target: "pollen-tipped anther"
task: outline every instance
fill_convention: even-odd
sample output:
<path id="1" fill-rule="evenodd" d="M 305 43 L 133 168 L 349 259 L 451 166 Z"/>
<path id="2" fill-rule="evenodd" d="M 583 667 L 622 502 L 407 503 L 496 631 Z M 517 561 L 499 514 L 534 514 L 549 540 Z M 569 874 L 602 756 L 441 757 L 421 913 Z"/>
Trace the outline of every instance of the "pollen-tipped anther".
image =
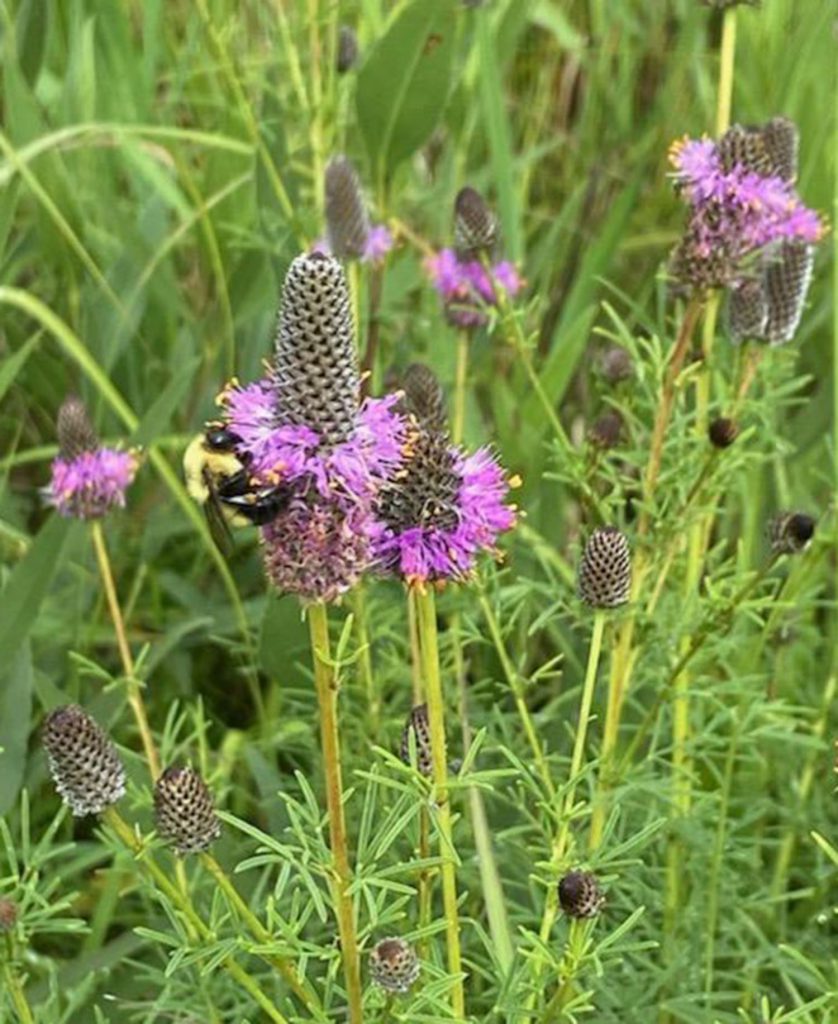
<path id="1" fill-rule="evenodd" d="M 120 758 L 111 740 L 92 717 L 77 705 L 72 704 L 54 709 L 47 716 L 44 723 L 42 737 L 47 756 L 49 769 L 59 795 L 75 816 L 98 814 L 119 800 L 125 794 L 125 772 Z"/>

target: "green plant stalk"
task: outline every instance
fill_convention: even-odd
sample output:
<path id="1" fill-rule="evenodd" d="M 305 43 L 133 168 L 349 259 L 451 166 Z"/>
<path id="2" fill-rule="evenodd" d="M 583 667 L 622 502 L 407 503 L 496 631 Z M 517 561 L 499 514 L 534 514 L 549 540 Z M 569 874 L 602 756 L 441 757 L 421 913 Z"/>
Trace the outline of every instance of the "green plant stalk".
<path id="1" fill-rule="evenodd" d="M 461 444 L 464 437 L 466 385 L 468 365 L 469 341 L 469 333 L 464 329 L 460 329 L 457 334 L 455 380 L 452 423 L 452 440 L 454 444 Z"/>
<path id="2" fill-rule="evenodd" d="M 716 120 L 715 129 L 718 138 L 730 127 L 731 119 L 736 40 L 737 14 L 737 9 L 735 5 L 728 8 L 724 11 L 720 52 L 720 65 Z"/>
<path id="3" fill-rule="evenodd" d="M 440 671 L 434 590 L 414 588 L 431 739 L 434 791 L 437 824 L 439 832 L 443 902 L 446 921 L 446 938 L 448 970 L 453 977 L 452 1004 L 455 1018 L 462 1021 L 465 1017 L 465 1000 L 463 980 L 456 878 L 456 856 L 448 788 L 448 771 L 445 732 L 445 706 Z"/>
<path id="4" fill-rule="evenodd" d="M 160 758 L 151 732 L 140 684 L 136 677 L 135 667 L 116 590 L 111 564 L 100 521 L 94 520 L 91 524 L 91 536 L 116 637 L 121 662 L 126 681 L 127 697 L 139 731 L 149 770 L 153 781 L 157 779 L 161 772 Z"/>
<path id="5" fill-rule="evenodd" d="M 495 956 L 503 975 L 508 975 L 515 954 L 502 878 L 495 857 L 491 831 L 482 794 L 477 786 L 468 786 L 469 808 L 481 882 L 481 887 Z M 464 751 L 469 749 L 473 739 L 469 720 L 468 699 L 462 646 L 457 635 L 454 645 L 455 672 L 458 686 L 459 708 Z M 459 614 L 457 616 L 457 629 L 459 629 Z"/>
<path id="6" fill-rule="evenodd" d="M 559 831 L 553 847 L 552 859 L 556 872 L 560 876 L 566 864 L 572 817 L 575 806 L 575 795 L 578 781 L 583 765 L 587 733 L 601 653 L 606 617 L 606 612 L 597 608 L 594 613 L 594 619 L 578 720 L 568 779 L 568 786 L 564 802 Z M 541 942 L 547 943 L 557 914 L 558 904 L 557 886 L 551 883 L 548 892 L 539 932 Z M 537 989 L 542 963 L 536 962 L 534 988 Z"/>
<path id="7" fill-rule="evenodd" d="M 14 954 L 13 941 L 11 935 L 6 935 L 6 946 L 7 962 L 3 963 L 2 976 L 5 987 L 18 1018 L 19 1024 L 35 1024 L 35 1019 L 25 994 L 24 986 L 13 967 L 11 962 Z"/>
<path id="8" fill-rule="evenodd" d="M 649 567 L 648 551 L 641 546 L 634 558 L 629 613 L 619 629 L 611 664 L 605 726 L 601 756 L 600 779 L 597 786 L 597 798 L 593 809 L 589 842 L 590 848 L 594 850 L 600 841 L 610 802 L 609 793 L 613 783 L 613 764 L 624 703 L 638 654 L 633 645 L 639 598 Z M 637 537 L 643 541 L 649 529 L 652 503 L 661 467 L 664 439 L 674 404 L 677 380 L 683 366 L 701 310 L 702 300 L 694 296 L 686 307 L 665 371 L 661 394 L 652 431 L 649 456 L 643 478 L 643 505 L 638 524 Z"/>
<path id="9" fill-rule="evenodd" d="M 314 189 L 314 205 L 320 221 L 324 210 L 324 172 L 325 168 L 323 114 L 323 84 L 322 69 L 324 58 L 323 47 L 320 32 L 320 0 L 308 0 L 309 62 L 312 102 L 312 108 L 308 117 Z"/>
<path id="10" fill-rule="evenodd" d="M 148 854 L 141 839 L 112 805 L 102 813 L 102 821 L 110 827 L 124 845 L 133 852 L 138 862 L 150 876 L 156 888 L 167 897 L 183 916 L 187 925 L 199 938 L 212 939 L 212 931 L 196 911 L 188 894 L 180 889 Z M 288 1024 L 287 1020 L 262 991 L 254 979 L 230 956 L 220 962 L 224 968 L 238 984 L 248 992 L 275 1024 Z"/>
<path id="11" fill-rule="evenodd" d="M 352 600 L 359 651 L 358 656 L 358 663 L 360 675 L 366 695 L 369 712 L 370 740 L 376 742 L 380 726 L 381 701 L 376 684 L 372 661 L 371 645 L 369 633 L 365 587 L 362 581 L 354 589 Z"/>
<path id="12" fill-rule="evenodd" d="M 537 770 L 551 803 L 555 801 L 556 791 L 544 751 L 525 699 L 520 677 L 511 659 L 503 639 L 497 618 L 485 593 L 481 590 L 479 594 L 479 602 L 509 688 L 512 693 L 523 728 L 531 749 Z"/>
<path id="13" fill-rule="evenodd" d="M 574 981 L 585 952 L 589 922 L 574 918 L 570 924 L 567 942 L 562 959 L 562 967 L 560 971 L 561 980 L 554 994 L 547 1003 L 539 1019 L 540 1024 L 552 1024 L 561 1019 L 563 1009 L 567 1006 L 574 993 Z"/>
<path id="14" fill-rule="evenodd" d="M 359 953 L 353 903 L 349 890 L 352 881 L 344 807 L 337 705 L 339 682 L 331 659 L 326 606 L 321 602 L 309 606 L 307 611 L 320 719 L 323 763 L 325 776 L 331 852 L 334 864 L 333 892 L 340 940 L 350 1024 L 362 1024 L 363 1016 Z"/>
<path id="15" fill-rule="evenodd" d="M 267 945 L 273 941 L 273 936 L 250 909 L 235 887 L 227 874 L 212 855 L 205 852 L 200 855 L 201 862 L 213 877 L 231 905 L 256 940 Z M 273 955 L 268 961 L 277 969 L 294 993 L 312 1014 L 319 1020 L 326 1020 L 319 1000 L 311 985 L 301 979 L 295 966 L 285 958 Z"/>

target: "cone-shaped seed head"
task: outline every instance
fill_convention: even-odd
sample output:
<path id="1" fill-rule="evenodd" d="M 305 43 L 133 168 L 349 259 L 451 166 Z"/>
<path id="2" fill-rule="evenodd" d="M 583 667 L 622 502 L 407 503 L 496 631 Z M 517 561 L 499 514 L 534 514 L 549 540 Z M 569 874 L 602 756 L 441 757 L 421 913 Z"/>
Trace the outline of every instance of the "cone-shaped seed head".
<path id="1" fill-rule="evenodd" d="M 212 794 L 199 774 L 188 766 L 172 766 L 165 770 L 156 783 L 154 794 L 155 824 L 159 835 L 173 846 L 180 855 L 206 851 L 220 835 L 220 824 L 216 815 Z"/>
<path id="2" fill-rule="evenodd" d="M 56 425 L 60 456 L 69 461 L 87 452 L 97 451 L 99 444 L 99 440 L 91 422 L 85 405 L 79 397 L 70 394 L 59 408 Z"/>
<path id="3" fill-rule="evenodd" d="M 617 383 L 633 376 L 634 370 L 631 354 L 623 347 L 616 345 L 605 348 L 600 357 L 600 367 L 603 375 L 609 383 Z"/>
<path id="4" fill-rule="evenodd" d="M 403 375 L 402 385 L 405 395 L 405 405 L 408 412 L 412 414 L 423 427 L 441 434 L 445 432 L 447 424 L 447 415 L 445 397 L 442 387 L 435 373 L 424 364 L 414 363 L 408 366 Z"/>
<path id="5" fill-rule="evenodd" d="M 48 760 L 49 770 L 59 794 L 75 816 L 100 813 L 121 798 L 125 791 L 125 774 L 121 760 L 112 742 L 95 720 L 77 705 L 68 705 L 52 710 L 45 719 L 42 737 Z"/>
<path id="6" fill-rule="evenodd" d="M 455 468 L 455 457 L 447 437 L 443 434 L 418 427 L 402 470 L 383 489 L 380 508 L 380 518 L 397 533 L 419 526 L 434 527 L 444 530 L 453 529 L 458 522 L 457 501 L 461 479 Z"/>
<path id="7" fill-rule="evenodd" d="M 728 309 L 729 326 L 733 338 L 738 341 L 763 338 L 768 316 L 768 306 L 763 277 L 753 279 L 746 279 L 731 290 Z"/>
<path id="8" fill-rule="evenodd" d="M 718 417 L 709 424 L 708 431 L 708 438 L 713 446 L 722 449 L 726 448 L 733 444 L 739 433 L 739 427 L 735 421 L 726 417 Z"/>
<path id="9" fill-rule="evenodd" d="M 761 0 L 699 0 L 700 4 L 704 6 L 723 10 L 730 7 L 741 5 L 745 5 L 757 7 L 760 6 Z"/>
<path id="10" fill-rule="evenodd" d="M 386 938 L 377 943 L 371 952 L 369 959 L 370 973 L 374 982 L 387 992 L 398 993 L 407 992 L 418 978 L 420 971 L 420 964 L 417 956 L 411 945 L 401 938 Z"/>
<path id="11" fill-rule="evenodd" d="M 764 279 L 766 306 L 766 319 L 763 338 L 771 344 L 782 344 L 792 339 L 799 325 L 805 300 L 811 279 L 814 255 L 812 247 L 803 242 L 782 242 L 777 256 L 768 263 Z"/>
<path id="12" fill-rule="evenodd" d="M 612 608 L 622 605 L 629 600 L 631 584 L 631 555 L 628 541 L 625 535 L 615 527 L 605 527 L 595 530 L 587 542 L 579 567 L 578 588 L 581 599 L 587 604 L 595 608 Z"/>
<path id="13" fill-rule="evenodd" d="M 571 871 L 560 880 L 558 890 L 559 902 L 562 909 L 568 916 L 576 918 L 589 918 L 597 915 L 605 902 L 605 898 L 594 875 L 590 872 L 580 871 Z"/>
<path id="14" fill-rule="evenodd" d="M 614 410 L 608 410 L 596 419 L 589 432 L 589 438 L 593 444 L 606 449 L 619 445 L 623 424 L 622 416 Z"/>
<path id="15" fill-rule="evenodd" d="M 340 155 L 330 160 L 325 173 L 325 208 L 329 246 L 336 257 L 343 259 L 359 257 L 363 254 L 369 231 L 369 223 L 366 205 L 357 174 L 353 165 L 347 157 Z"/>
<path id="16" fill-rule="evenodd" d="M 456 253 L 463 259 L 475 258 L 484 253 L 491 255 L 498 242 L 498 220 L 479 192 L 466 185 L 457 195 L 455 201 L 454 233 Z"/>
<path id="17" fill-rule="evenodd" d="M 787 118 L 776 117 L 761 125 L 746 126 L 735 124 L 719 139 L 719 152 L 724 170 L 729 171 L 735 166 L 740 166 L 761 176 L 774 176 L 791 183 L 797 176 L 799 134 L 795 124 Z"/>
<path id="18" fill-rule="evenodd" d="M 17 904 L 12 900 L 8 898 L 0 898 L 0 934 L 11 932 L 14 928 L 17 922 L 19 914 Z"/>
<path id="19" fill-rule="evenodd" d="M 769 536 L 772 548 L 777 553 L 794 554 L 802 552 L 808 545 L 814 535 L 816 527 L 816 522 L 814 518 L 804 513 L 794 512 L 783 512 L 774 517 L 769 524 Z"/>
<path id="20" fill-rule="evenodd" d="M 354 429 L 359 401 L 360 386 L 348 287 L 342 266 L 336 259 L 316 253 L 298 256 L 291 264 L 284 283 L 272 374 L 276 392 L 276 411 L 279 425 L 307 426 L 316 431 L 325 445 L 337 444 L 348 438 Z"/>
<path id="21" fill-rule="evenodd" d="M 797 178 L 798 168 L 799 132 L 793 121 L 784 117 L 776 117 L 768 121 L 762 130 L 766 148 L 772 164 L 772 172 L 787 182 L 792 182 Z"/>
<path id="22" fill-rule="evenodd" d="M 349 25 L 341 25 L 339 29 L 337 46 L 336 65 L 338 73 L 343 74 L 352 68 L 357 62 L 359 54 L 359 46 L 356 34 Z"/>
<path id="23" fill-rule="evenodd" d="M 408 765 L 412 764 L 411 757 L 411 735 L 416 755 L 416 768 L 423 776 L 430 777 L 433 771 L 433 765 L 430 728 L 427 705 L 423 704 L 413 708 L 407 720 L 402 733 L 400 755 L 403 762 Z"/>

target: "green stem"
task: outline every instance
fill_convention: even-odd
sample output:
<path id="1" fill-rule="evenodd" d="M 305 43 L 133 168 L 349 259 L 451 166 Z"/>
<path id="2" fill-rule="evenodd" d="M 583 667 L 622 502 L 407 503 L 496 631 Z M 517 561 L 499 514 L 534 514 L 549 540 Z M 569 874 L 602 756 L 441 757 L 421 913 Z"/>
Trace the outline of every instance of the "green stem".
<path id="1" fill-rule="evenodd" d="M 462 443 L 464 433 L 465 413 L 465 402 L 469 341 L 469 333 L 465 330 L 460 330 L 457 335 L 455 381 L 452 424 L 452 440 L 454 444 Z"/>
<path id="2" fill-rule="evenodd" d="M 109 807 L 102 815 L 103 822 L 108 825 L 126 847 L 133 852 L 138 862 L 151 878 L 155 886 L 181 913 L 188 928 L 201 939 L 210 940 L 214 938 L 212 931 L 196 911 L 188 894 L 179 888 L 149 855 L 142 839 L 119 814 L 115 807 Z M 261 990 L 255 980 L 231 957 L 227 957 L 220 963 L 235 981 L 251 995 L 275 1024 L 288 1024 L 287 1020 Z"/>
<path id="3" fill-rule="evenodd" d="M 720 64 L 716 122 L 716 133 L 719 138 L 730 127 L 732 104 L 736 38 L 737 11 L 736 6 L 731 6 L 724 11 L 720 55 Z"/>
<path id="4" fill-rule="evenodd" d="M 513 696 L 523 728 L 530 746 L 538 772 L 551 803 L 555 800 L 556 792 L 544 751 L 523 693 L 522 681 L 512 662 L 503 639 L 497 618 L 486 594 L 480 591 L 479 600 L 492 640 L 501 663 L 502 669 Z"/>
<path id="5" fill-rule="evenodd" d="M 233 884 L 229 877 L 211 854 L 204 853 L 199 856 L 203 864 L 213 877 L 226 897 L 231 906 L 246 925 L 252 936 L 259 942 L 267 945 L 274 941 L 273 936 L 250 909 Z M 269 961 L 279 972 L 292 990 L 311 1013 L 319 1020 L 326 1020 L 318 998 L 309 984 L 302 981 L 295 966 L 285 958 L 273 955 Z"/>
<path id="6" fill-rule="evenodd" d="M 606 616 L 604 611 L 597 609 L 595 613 L 586 671 L 582 692 L 579 715 L 571 761 L 568 787 L 563 805 L 561 825 L 553 847 L 552 863 L 558 876 L 567 865 L 567 850 L 573 813 L 575 806 L 575 793 L 583 764 L 587 733 L 602 646 Z M 551 884 L 548 890 L 539 933 L 540 942 L 547 943 L 557 914 L 558 902 L 557 885 Z M 541 961 L 536 961 L 533 987 L 537 993 L 542 965 Z M 530 999 L 528 1009 L 532 1010 L 536 996 Z"/>
<path id="7" fill-rule="evenodd" d="M 435 599 L 433 590 L 416 588 L 415 596 L 430 729 L 433 766 L 434 796 L 437 824 L 439 832 L 443 901 L 446 920 L 446 931 L 448 966 L 453 985 L 452 1004 L 455 1018 L 462 1020 L 465 1016 L 465 1001 L 461 958 L 459 916 L 456 881 L 456 856 L 448 789 L 448 774 L 445 731 L 445 707 L 440 674 Z"/>
<path id="8" fill-rule="evenodd" d="M 344 807 L 337 705 L 339 682 L 331 659 L 326 605 L 318 603 L 309 606 L 307 611 L 320 719 L 323 764 L 325 776 L 331 852 L 334 864 L 333 892 L 340 940 L 350 1024 L 362 1024 L 363 1016 L 359 954 L 353 903 L 349 890 L 352 881 Z"/>
<path id="9" fill-rule="evenodd" d="M 13 954 L 13 944 L 11 936 L 7 936 L 7 954 L 10 961 L 3 964 L 2 976 L 7 991 L 18 1018 L 20 1024 L 35 1024 L 35 1020 L 27 1000 L 23 984 L 13 967 L 11 961 Z"/>
<path id="10" fill-rule="evenodd" d="M 362 581 L 356 587 L 352 597 L 358 646 L 358 662 L 361 679 L 366 693 L 369 712 L 370 738 L 374 743 L 377 739 L 380 722 L 380 700 L 376 685 L 372 661 L 372 654 L 369 633 L 365 588 Z"/>
<path id="11" fill-rule="evenodd" d="M 539 1019 L 540 1024 L 552 1024 L 561 1018 L 563 1009 L 568 1005 L 574 993 L 574 982 L 584 955 L 587 942 L 588 922 L 574 918 L 570 924 L 569 932 L 560 970 L 561 981 L 556 991 L 546 1005 Z"/>
<path id="12" fill-rule="evenodd" d="M 140 684 L 136 676 L 134 663 L 116 590 L 113 574 L 101 524 L 98 520 L 93 520 L 91 527 L 91 535 L 115 633 L 121 662 L 126 680 L 127 696 L 141 739 L 152 780 L 156 780 L 161 772 L 161 764 L 151 731 L 144 703 Z"/>

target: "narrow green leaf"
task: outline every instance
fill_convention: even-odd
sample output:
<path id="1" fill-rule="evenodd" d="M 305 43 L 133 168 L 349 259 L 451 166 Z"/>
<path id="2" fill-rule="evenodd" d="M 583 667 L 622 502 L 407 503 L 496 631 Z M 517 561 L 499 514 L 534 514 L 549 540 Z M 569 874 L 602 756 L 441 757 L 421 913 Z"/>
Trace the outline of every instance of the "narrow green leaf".
<path id="1" fill-rule="evenodd" d="M 15 803 L 24 777 L 32 702 L 33 676 L 30 645 L 26 642 L 20 645 L 10 661 L 3 662 L 0 668 L 0 815 L 7 813 Z"/>
<path id="2" fill-rule="evenodd" d="M 13 570 L 0 596 L 0 666 L 10 664 L 27 637 L 43 600 L 60 565 L 66 543 L 71 530 L 82 528 L 78 524 L 54 515 L 40 531 L 24 557 Z"/>
<path id="3" fill-rule="evenodd" d="M 42 332 L 38 331 L 31 337 L 14 353 L 5 360 L 0 368 L 0 401 L 2 399 L 24 365 L 29 356 L 37 344 Z"/>

